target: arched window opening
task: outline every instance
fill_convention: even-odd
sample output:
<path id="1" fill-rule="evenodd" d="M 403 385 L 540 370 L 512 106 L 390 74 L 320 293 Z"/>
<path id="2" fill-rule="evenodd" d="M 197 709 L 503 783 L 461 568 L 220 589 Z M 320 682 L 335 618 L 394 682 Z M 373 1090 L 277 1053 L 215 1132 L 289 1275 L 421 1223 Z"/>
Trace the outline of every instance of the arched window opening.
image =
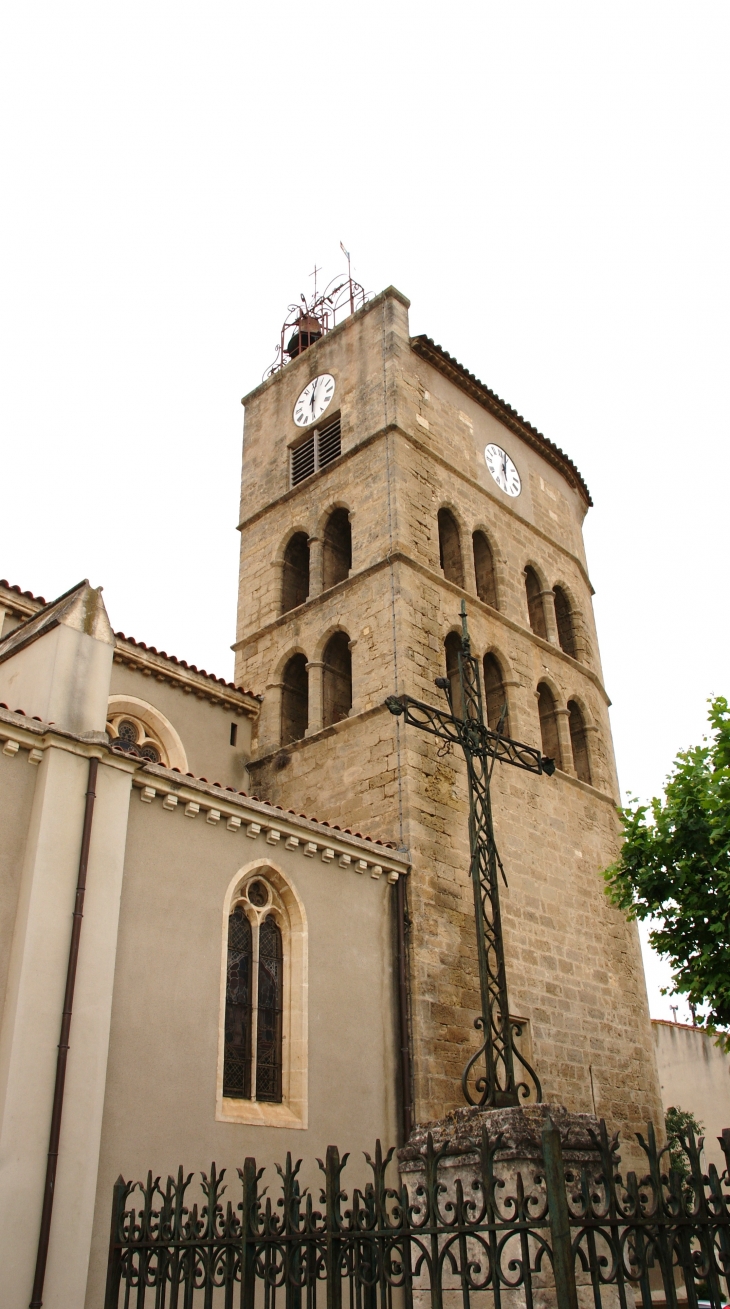
<path id="1" fill-rule="evenodd" d="M 282 583 L 282 615 L 304 603 L 309 595 L 309 583 L 310 553 L 307 535 L 303 532 L 299 532 L 292 536 L 287 545 L 284 556 Z"/>
<path id="2" fill-rule="evenodd" d="M 128 713 L 115 714 L 110 710 L 106 726 L 113 745 L 154 762 L 169 766 L 167 755 L 159 740 L 142 720 Z"/>
<path id="3" fill-rule="evenodd" d="M 440 565 L 446 579 L 462 588 L 464 584 L 464 579 L 459 531 L 456 521 L 448 509 L 442 508 L 438 512 L 439 551 Z"/>
<path id="4" fill-rule="evenodd" d="M 462 717 L 463 710 L 459 672 L 458 658 L 461 647 L 461 641 L 457 633 L 451 632 L 446 636 L 444 644 L 446 669 L 446 675 L 450 683 L 453 712 L 456 717 Z"/>
<path id="5" fill-rule="evenodd" d="M 553 587 L 556 620 L 559 643 L 564 652 L 577 659 L 574 622 L 571 606 L 565 591 L 559 586 Z"/>
<path id="6" fill-rule="evenodd" d="M 481 601 L 496 609 L 498 609 L 495 573 L 492 551 L 487 538 L 483 532 L 477 531 L 472 534 L 476 584 L 478 597 Z"/>
<path id="7" fill-rule="evenodd" d="M 283 960 L 281 931 L 270 915 L 261 924 L 259 930 L 259 949 L 256 1060 L 256 1098 L 261 1101 L 280 1102 L 282 1097 L 282 1023 L 283 1001 Z"/>
<path id="8" fill-rule="evenodd" d="M 590 785 L 592 781 L 585 720 L 582 712 L 578 704 L 571 699 L 568 703 L 569 717 L 569 726 L 573 757 L 574 768 L 578 779 Z"/>
<path id="9" fill-rule="evenodd" d="M 223 1098 L 238 1100 L 244 1099 L 280 1103 L 283 1097 L 283 1029 L 284 961 L 282 931 L 274 915 L 281 910 L 271 886 L 259 876 L 254 876 L 240 893 L 229 916 L 226 984 L 223 1077 Z"/>
<path id="10" fill-rule="evenodd" d="M 352 537 L 348 511 L 343 508 L 335 510 L 330 516 L 325 527 L 323 545 L 323 590 L 327 589 L 346 579 L 352 566 Z"/>
<path id="11" fill-rule="evenodd" d="M 237 905 L 229 917 L 226 986 L 223 1096 L 230 1098 L 251 1098 L 251 1007 L 252 935 L 251 926 L 241 905 Z"/>
<path id="12" fill-rule="evenodd" d="M 525 569 L 525 583 L 530 627 L 534 633 L 543 639 L 547 641 L 547 631 L 541 583 L 536 573 L 532 567 L 528 566 Z"/>
<path id="13" fill-rule="evenodd" d="M 558 731 L 555 701 L 551 690 L 544 682 L 538 685 L 538 707 L 540 723 L 542 751 L 545 756 L 554 760 L 557 768 L 562 768 L 562 761 Z"/>
<path id="14" fill-rule="evenodd" d="M 348 717 L 352 704 L 352 669 L 348 635 L 343 632 L 336 632 L 327 643 L 323 656 L 323 726 L 332 725 Z"/>
<path id="15" fill-rule="evenodd" d="M 305 735 L 308 723 L 308 677 L 306 657 L 302 654 L 297 654 L 291 657 L 284 668 L 281 707 L 281 744 L 286 745 L 302 739 Z"/>
<path id="16" fill-rule="evenodd" d="M 484 657 L 483 668 L 485 707 L 488 727 L 495 732 L 498 728 L 503 709 L 507 704 L 507 694 L 503 681 L 502 673 L 496 657 L 490 653 Z M 502 735 L 510 736 L 509 712 L 507 707 L 502 727 Z"/>

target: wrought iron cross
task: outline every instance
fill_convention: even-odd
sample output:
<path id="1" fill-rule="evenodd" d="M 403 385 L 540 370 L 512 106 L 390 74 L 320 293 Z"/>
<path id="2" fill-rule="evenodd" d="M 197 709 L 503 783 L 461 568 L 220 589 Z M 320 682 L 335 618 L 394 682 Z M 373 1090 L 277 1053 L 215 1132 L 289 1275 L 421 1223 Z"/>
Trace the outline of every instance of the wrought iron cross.
<path id="1" fill-rule="evenodd" d="M 473 889 L 482 1012 L 474 1024 L 483 1034 L 483 1043 L 469 1059 L 462 1075 L 462 1088 L 467 1103 L 484 1107 L 514 1106 L 530 1095 L 531 1087 L 515 1075 L 515 1059 L 532 1079 L 538 1102 L 543 1098 L 538 1076 L 515 1045 L 514 1037 L 521 1034 L 519 1026 L 510 1019 L 499 896 L 498 873 L 504 874 L 494 837 L 490 792 L 491 774 L 496 759 L 533 773 L 551 775 L 555 769 L 554 761 L 543 756 L 540 751 L 501 734 L 506 705 L 496 732 L 485 725 L 479 663 L 471 652 L 465 602 L 461 601 L 462 637 L 458 657 L 459 701 L 456 705 L 451 680 L 439 676 L 435 684 L 447 694 L 449 713 L 405 695 L 388 697 L 385 702 L 391 713 L 446 742 L 461 745 L 466 761 L 469 786 L 470 869 Z M 483 1059 L 483 1066 L 474 1083 L 476 1099 L 469 1081 L 473 1070 Z"/>

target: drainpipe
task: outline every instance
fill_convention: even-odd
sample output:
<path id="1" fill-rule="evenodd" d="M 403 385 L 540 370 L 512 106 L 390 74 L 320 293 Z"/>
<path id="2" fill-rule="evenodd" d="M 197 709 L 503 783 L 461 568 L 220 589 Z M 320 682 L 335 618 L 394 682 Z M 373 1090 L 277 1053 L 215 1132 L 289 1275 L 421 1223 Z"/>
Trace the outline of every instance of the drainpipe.
<path id="1" fill-rule="evenodd" d="M 400 1063 L 402 1094 L 402 1124 L 404 1145 L 408 1140 L 413 1126 L 412 1079 L 408 1015 L 409 1010 L 406 947 L 406 919 L 405 876 L 399 875 L 396 885 L 398 999 L 400 1050 Z"/>
<path id="2" fill-rule="evenodd" d="M 99 760 L 94 757 L 89 760 L 88 783 L 85 800 L 85 808 L 76 892 L 68 959 L 66 984 L 58 1051 L 43 1202 L 32 1296 L 29 1309 L 41 1309 L 49 1244 L 54 1197 L 69 1041 L 84 902 L 98 766 Z"/>

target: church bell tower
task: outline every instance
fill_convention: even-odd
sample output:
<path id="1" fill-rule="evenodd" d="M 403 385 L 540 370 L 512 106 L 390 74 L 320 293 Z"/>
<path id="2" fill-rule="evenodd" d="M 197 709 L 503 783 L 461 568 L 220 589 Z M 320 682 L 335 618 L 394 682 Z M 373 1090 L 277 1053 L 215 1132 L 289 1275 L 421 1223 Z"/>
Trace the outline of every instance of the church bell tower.
<path id="1" fill-rule="evenodd" d="M 368 301 L 349 286 L 348 316 L 334 324 L 322 304 L 298 309 L 285 326 L 277 368 L 245 398 L 236 682 L 263 693 L 257 740 L 249 767 L 253 791 L 279 804 L 408 850 L 408 977 L 415 1118 L 436 1118 L 460 1102 L 459 1077 L 469 1050 L 478 1041 L 473 1025 L 479 1006 L 469 861 L 465 763 L 436 740 L 406 731 L 384 706 L 386 695 L 407 693 L 427 702 L 442 703 L 434 679 L 454 673 L 461 601 L 466 601 L 473 652 L 479 655 L 489 724 L 505 712 L 509 735 L 536 746 L 557 763 L 550 779 L 497 767 L 493 781 L 494 825 L 509 885 L 502 890 L 502 913 L 511 1004 L 547 1100 L 605 1117 L 611 1127 L 641 1130 L 647 1119 L 661 1120 L 661 1106 L 637 930 L 606 900 L 601 874 L 619 847 L 618 788 L 581 526 L 591 500 L 581 474 L 566 455 L 427 336 L 410 337 L 407 299 L 393 286 Z"/>

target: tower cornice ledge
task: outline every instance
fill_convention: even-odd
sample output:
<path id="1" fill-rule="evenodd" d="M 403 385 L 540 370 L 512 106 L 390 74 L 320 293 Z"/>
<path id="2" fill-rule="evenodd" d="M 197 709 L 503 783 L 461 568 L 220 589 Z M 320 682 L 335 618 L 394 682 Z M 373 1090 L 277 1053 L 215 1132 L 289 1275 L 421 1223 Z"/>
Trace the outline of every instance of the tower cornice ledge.
<path id="1" fill-rule="evenodd" d="M 592 682 L 609 708 L 611 701 L 599 677 L 591 668 L 567 654 L 558 646 L 538 636 L 530 629 L 519 624 L 500 611 L 486 604 L 476 596 L 446 579 L 441 572 L 436 572 L 401 550 L 395 550 L 392 554 L 351 575 L 343 581 L 311 598 L 294 610 L 289 611 L 252 632 L 232 645 L 231 649 L 237 652 L 256 642 L 264 635 L 290 623 L 294 615 L 299 616 L 311 612 L 348 588 L 388 567 L 392 563 L 401 563 L 417 572 L 436 585 L 440 585 L 459 598 L 464 598 L 472 609 L 497 621 L 508 629 L 528 639 L 541 650 L 554 656 L 568 666 L 577 670 Z"/>
<path id="2" fill-rule="evenodd" d="M 393 422 L 383 426 L 344 452 L 327 467 L 313 474 L 304 481 L 286 491 L 238 523 L 237 531 L 241 531 L 257 522 L 268 513 L 302 493 L 303 489 L 309 488 L 320 479 L 325 479 L 346 462 L 369 446 L 393 433 L 403 438 L 421 453 L 480 494 L 499 511 L 511 517 L 574 563 L 578 569 L 591 595 L 595 592 L 584 564 L 580 558 L 560 542 L 491 494 L 482 484 L 451 463 L 397 423 Z"/>
<path id="3" fill-rule="evenodd" d="M 411 348 L 501 422 L 505 426 L 525 441 L 563 475 L 571 486 L 580 493 L 588 507 L 594 505 L 589 490 L 581 474 L 570 458 L 554 443 L 520 415 L 505 401 L 498 396 L 430 338 L 424 335 L 411 338 Z"/>

